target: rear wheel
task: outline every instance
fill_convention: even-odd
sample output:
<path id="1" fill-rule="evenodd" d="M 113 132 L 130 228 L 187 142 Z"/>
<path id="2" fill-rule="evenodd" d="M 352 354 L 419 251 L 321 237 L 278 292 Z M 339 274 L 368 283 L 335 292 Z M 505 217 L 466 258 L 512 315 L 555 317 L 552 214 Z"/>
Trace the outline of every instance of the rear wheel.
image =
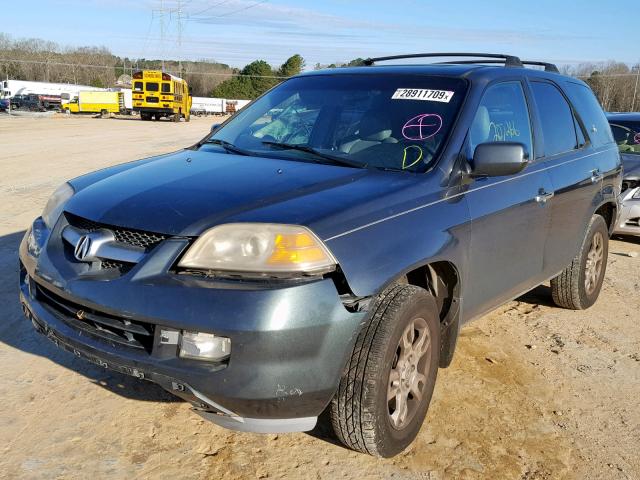
<path id="1" fill-rule="evenodd" d="M 409 285 L 398 285 L 390 289 L 379 297 L 367 323 L 359 334 L 351 357 L 339 384 L 339 388 L 329 407 L 332 426 L 340 441 L 348 447 L 361 452 L 382 457 L 390 457 L 404 450 L 417 436 L 429 406 L 437 375 L 440 334 L 440 324 L 434 299 L 425 289 Z"/>
<path id="2" fill-rule="evenodd" d="M 551 280 L 552 297 L 556 305 L 569 309 L 580 310 L 588 308 L 594 304 L 599 295 L 605 275 L 608 252 L 608 229 L 603 217 L 597 214 L 592 216 L 585 238 L 578 254 L 567 268 L 559 275 Z"/>

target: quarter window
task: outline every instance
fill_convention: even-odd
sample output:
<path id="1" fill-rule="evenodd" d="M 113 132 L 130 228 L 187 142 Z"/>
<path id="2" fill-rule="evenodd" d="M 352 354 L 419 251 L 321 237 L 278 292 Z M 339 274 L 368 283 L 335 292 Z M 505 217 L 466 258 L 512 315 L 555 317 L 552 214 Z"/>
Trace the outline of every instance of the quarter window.
<path id="1" fill-rule="evenodd" d="M 584 85 L 573 82 L 567 82 L 565 89 L 583 122 L 589 137 L 595 147 L 612 143 L 613 141 L 607 120 L 602 108 L 594 94 L 590 88 Z"/>
<path id="2" fill-rule="evenodd" d="M 499 142 L 518 142 L 524 144 L 526 154 L 531 156 L 532 150 L 532 137 L 529 113 L 522 86 L 520 82 L 506 82 L 489 87 L 483 97 L 469 132 L 469 148 L 468 155 L 471 159 L 476 148 L 480 143 Z"/>
<path id="3" fill-rule="evenodd" d="M 548 157 L 563 153 L 568 152 L 577 148 L 577 140 L 575 126 L 575 120 L 571 108 L 562 94 L 557 87 L 549 83 L 536 82 L 532 82 L 532 91 L 540 118 L 544 140 L 544 154 Z"/>

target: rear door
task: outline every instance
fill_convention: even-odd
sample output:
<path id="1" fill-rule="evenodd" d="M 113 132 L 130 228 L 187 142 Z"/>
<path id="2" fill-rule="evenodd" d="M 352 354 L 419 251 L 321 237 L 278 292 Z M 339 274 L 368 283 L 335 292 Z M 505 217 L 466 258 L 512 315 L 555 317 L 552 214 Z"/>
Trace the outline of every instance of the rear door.
<path id="1" fill-rule="evenodd" d="M 603 173 L 600 168 L 601 164 L 600 156 L 607 147 L 597 146 L 588 138 L 587 127 L 593 136 L 600 134 L 610 135 L 610 130 L 607 125 L 584 124 L 563 92 L 557 85 L 549 81 L 536 80 L 529 83 L 536 107 L 536 114 L 541 133 L 542 147 L 538 152 L 539 159 L 546 165 L 553 186 L 554 196 L 549 202 L 551 209 L 551 226 L 546 244 L 543 270 L 547 279 L 563 270 L 572 260 L 578 252 L 592 214 L 597 209 L 601 196 Z"/>
<path id="2" fill-rule="evenodd" d="M 545 195 L 553 194 L 551 183 L 542 163 L 532 161 L 522 172 L 511 176 L 476 179 L 469 189 L 467 196 L 472 222 L 471 243 L 467 284 L 464 303 L 467 318 L 473 318 L 488 311 L 531 288 L 541 282 L 545 241 L 548 232 L 550 217 Z M 535 156 L 532 128 L 528 103 L 523 83 L 519 81 L 509 81 L 490 85 L 485 92 L 468 135 L 466 154 L 471 160 L 476 146 L 481 143 L 506 141 L 523 143 L 530 159 Z"/>

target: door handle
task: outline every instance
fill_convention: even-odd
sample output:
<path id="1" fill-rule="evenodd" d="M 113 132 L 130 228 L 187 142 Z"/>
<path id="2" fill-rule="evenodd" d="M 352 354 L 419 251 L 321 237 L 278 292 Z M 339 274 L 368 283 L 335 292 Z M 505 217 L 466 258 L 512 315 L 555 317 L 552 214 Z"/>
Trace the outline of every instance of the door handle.
<path id="1" fill-rule="evenodd" d="M 554 197 L 555 193 L 553 192 L 547 192 L 543 189 L 540 189 L 539 193 L 540 194 L 536 195 L 535 200 L 537 203 L 544 204 L 549 200 Z"/>
<path id="2" fill-rule="evenodd" d="M 602 180 L 604 176 L 600 171 L 599 169 L 595 169 L 591 171 L 591 181 L 593 184 L 598 183 Z"/>

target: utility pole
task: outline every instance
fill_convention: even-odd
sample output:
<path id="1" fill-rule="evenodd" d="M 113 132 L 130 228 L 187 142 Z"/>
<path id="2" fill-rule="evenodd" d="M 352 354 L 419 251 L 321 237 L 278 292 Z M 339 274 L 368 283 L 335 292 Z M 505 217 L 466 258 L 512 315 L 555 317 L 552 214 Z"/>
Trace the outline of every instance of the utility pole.
<path id="1" fill-rule="evenodd" d="M 631 111 L 636 111 L 635 107 L 640 77 L 640 63 L 638 63 L 635 68 L 636 68 L 636 78 L 634 90 L 633 99 L 631 107 Z"/>
<path id="2" fill-rule="evenodd" d="M 164 6 L 164 0 L 160 0 L 160 9 L 152 9 L 152 20 L 156 15 L 159 19 L 160 27 L 160 45 L 161 53 L 162 70 L 164 73 L 165 67 L 165 62 L 164 55 L 165 51 L 164 47 L 165 27 L 164 23 L 166 10 Z"/>
<path id="3" fill-rule="evenodd" d="M 182 78 L 182 68 L 181 57 L 182 51 L 181 46 L 182 48 L 182 38 L 183 28 L 182 17 L 183 13 L 182 6 L 182 0 L 178 0 L 177 7 L 177 16 L 178 38 L 177 43 L 178 49 L 178 63 L 179 61 L 178 70 L 178 75 Z"/>

